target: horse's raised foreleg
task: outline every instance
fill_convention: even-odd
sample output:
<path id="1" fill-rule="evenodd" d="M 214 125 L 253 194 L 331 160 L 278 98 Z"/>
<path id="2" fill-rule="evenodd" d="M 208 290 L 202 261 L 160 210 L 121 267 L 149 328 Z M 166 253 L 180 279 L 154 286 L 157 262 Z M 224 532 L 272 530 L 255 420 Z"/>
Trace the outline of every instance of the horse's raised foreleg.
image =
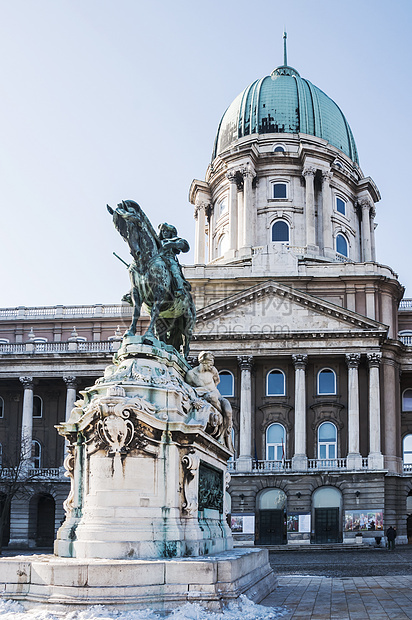
<path id="1" fill-rule="evenodd" d="M 137 327 L 137 322 L 140 316 L 141 306 L 142 303 L 139 292 L 137 288 L 133 286 L 130 293 L 133 304 L 133 313 L 131 325 L 124 335 L 129 336 L 135 336 Z"/>

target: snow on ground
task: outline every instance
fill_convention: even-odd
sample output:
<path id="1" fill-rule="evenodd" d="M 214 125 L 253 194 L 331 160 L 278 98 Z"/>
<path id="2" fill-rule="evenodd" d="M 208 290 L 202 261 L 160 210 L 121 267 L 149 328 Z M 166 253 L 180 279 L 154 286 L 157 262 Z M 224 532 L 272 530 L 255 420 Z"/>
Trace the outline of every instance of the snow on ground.
<path id="1" fill-rule="evenodd" d="M 22 605 L 15 601 L 7 600 L 0 600 L 0 614 L 1 620 L 123 620 L 159 620 L 163 617 L 155 612 L 148 609 L 144 610 L 136 610 L 122 611 L 99 605 L 76 611 L 64 612 L 64 606 L 58 606 L 54 609 L 39 606 L 26 612 Z M 267 607 L 255 604 L 242 595 L 239 602 L 233 602 L 221 613 L 207 611 L 197 603 L 186 603 L 167 616 L 168 620 L 240 620 L 274 620 L 282 617 L 288 611 L 283 607 Z"/>

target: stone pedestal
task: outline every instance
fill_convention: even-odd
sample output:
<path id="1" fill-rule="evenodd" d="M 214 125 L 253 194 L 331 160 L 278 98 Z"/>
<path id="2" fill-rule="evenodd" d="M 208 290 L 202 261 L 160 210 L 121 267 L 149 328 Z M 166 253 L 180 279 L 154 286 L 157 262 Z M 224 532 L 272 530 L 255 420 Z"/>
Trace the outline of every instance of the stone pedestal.
<path id="1" fill-rule="evenodd" d="M 201 603 L 209 609 L 218 611 L 226 603 L 244 594 L 258 603 L 274 589 L 276 580 L 268 561 L 268 551 L 258 549 L 233 550 L 232 534 L 227 522 L 225 491 L 230 479 L 226 465 L 231 454 L 230 443 L 231 420 L 229 414 L 207 400 L 209 392 L 191 387 L 185 380 L 189 365 L 173 348 L 135 336 L 124 338 L 113 364 L 96 384 L 82 392 L 83 400 L 76 402 L 69 419 L 56 428 L 69 441 L 65 464 L 71 483 L 71 491 L 65 503 L 66 519 L 58 531 L 54 556 L 0 558 L 0 587 L 8 598 L 21 601 L 25 607 L 41 604 L 65 605 L 65 610 L 100 604 L 126 609 L 147 608 L 167 612 L 188 601 Z"/>
<path id="2" fill-rule="evenodd" d="M 65 505 L 67 516 L 57 535 L 54 554 L 64 557 L 118 559 L 198 556 L 225 551 L 233 547 L 231 532 L 226 520 L 225 491 L 228 480 L 226 463 L 231 454 L 223 439 L 223 419 L 221 414 L 183 380 L 189 366 L 173 349 L 142 343 L 139 337 L 125 338 L 113 365 L 106 369 L 104 377 L 82 393 L 84 400 L 77 403 L 68 421 L 57 428 L 68 439 L 70 446 L 66 464 L 72 484 L 70 495 Z"/>

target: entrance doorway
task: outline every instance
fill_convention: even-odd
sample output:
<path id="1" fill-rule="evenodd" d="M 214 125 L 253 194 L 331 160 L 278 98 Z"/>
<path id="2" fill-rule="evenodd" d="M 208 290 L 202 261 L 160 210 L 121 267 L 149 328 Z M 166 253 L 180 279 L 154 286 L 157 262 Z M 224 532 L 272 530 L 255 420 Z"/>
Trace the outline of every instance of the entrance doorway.
<path id="1" fill-rule="evenodd" d="M 339 542 L 339 508 L 315 508 L 315 537 L 314 542 L 317 544 L 323 544 Z"/>
<path id="2" fill-rule="evenodd" d="M 53 546 L 55 529 L 55 502 L 53 496 L 44 494 L 39 497 L 37 508 L 37 526 L 36 545 L 39 547 L 48 547 Z"/>
<path id="3" fill-rule="evenodd" d="M 286 529 L 286 495 L 281 489 L 266 489 L 260 495 L 258 499 L 258 512 L 256 521 L 257 525 L 256 539 L 256 543 L 262 545 L 277 545 L 286 544 L 287 540 Z"/>
<path id="4" fill-rule="evenodd" d="M 34 496 L 30 499 L 29 512 L 29 538 L 34 541 L 37 547 L 53 547 L 55 532 L 55 501 L 51 494 L 42 493 Z"/>
<path id="5" fill-rule="evenodd" d="M 6 503 L 6 499 L 7 499 L 5 494 L 1 493 L 0 496 L 0 514 L 3 519 L 3 531 L 1 547 L 5 547 L 8 545 L 10 538 L 10 503 L 6 509 L 5 507 Z M 2 513 L 5 512 L 5 514 Z"/>
<path id="6" fill-rule="evenodd" d="M 312 501 L 313 511 L 314 533 L 312 541 L 316 544 L 324 544 L 342 542 L 341 523 L 341 511 L 342 497 L 340 491 L 334 487 L 323 487 L 316 490 L 313 495 Z"/>
<path id="7" fill-rule="evenodd" d="M 406 498 L 406 502 L 407 524 L 407 534 L 408 544 L 412 544 L 412 490 L 410 490 Z"/>

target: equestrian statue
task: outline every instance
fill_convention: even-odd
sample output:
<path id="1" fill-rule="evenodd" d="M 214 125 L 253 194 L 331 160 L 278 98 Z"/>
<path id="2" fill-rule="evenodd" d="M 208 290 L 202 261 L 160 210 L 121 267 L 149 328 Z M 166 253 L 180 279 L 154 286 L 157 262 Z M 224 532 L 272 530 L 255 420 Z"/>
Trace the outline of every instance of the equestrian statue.
<path id="1" fill-rule="evenodd" d="M 142 339 L 144 343 L 153 344 L 152 340 L 155 339 L 172 346 L 186 357 L 188 356 L 191 337 L 195 325 L 196 315 L 194 303 L 190 292 L 191 286 L 184 276 L 177 257 L 180 252 L 189 252 L 189 243 L 178 236 L 176 228 L 170 224 L 164 223 L 159 226 L 159 235 L 155 231 L 146 215 L 138 204 L 131 200 L 120 202 L 114 211 L 108 204 L 107 209 L 112 216 L 115 227 L 128 244 L 133 261 L 128 267 L 131 283 L 131 291 L 122 298 L 133 305 L 133 315 L 131 325 L 124 335 L 134 337 L 143 302 L 150 312 L 150 324 Z"/>

